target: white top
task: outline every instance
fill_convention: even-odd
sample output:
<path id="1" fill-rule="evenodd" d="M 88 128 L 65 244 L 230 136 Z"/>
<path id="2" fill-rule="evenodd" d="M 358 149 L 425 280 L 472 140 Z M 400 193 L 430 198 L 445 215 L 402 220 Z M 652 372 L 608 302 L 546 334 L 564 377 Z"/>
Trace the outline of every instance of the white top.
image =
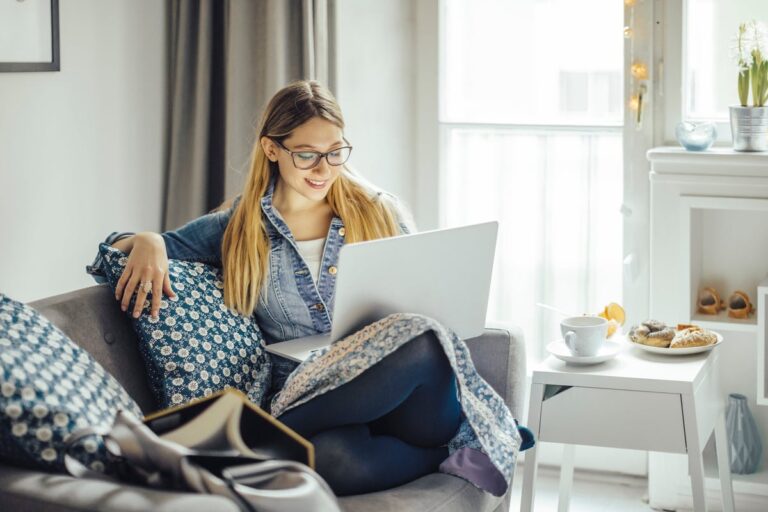
<path id="1" fill-rule="evenodd" d="M 532 382 L 536 383 L 592 387 L 609 387 L 617 389 L 680 393 L 689 392 L 706 376 L 705 367 L 716 362 L 721 347 L 715 347 L 712 351 L 690 355 L 664 355 L 649 353 L 632 346 L 630 341 L 618 340 L 624 347 L 615 359 L 603 363 L 586 366 L 573 366 L 550 356 L 533 369 Z"/>
<path id="2" fill-rule="evenodd" d="M 314 282 L 317 283 L 320 270 L 321 263 L 325 241 L 325 238 L 318 238 L 318 239 L 302 241 L 295 241 L 300 254 L 307 264 Z"/>

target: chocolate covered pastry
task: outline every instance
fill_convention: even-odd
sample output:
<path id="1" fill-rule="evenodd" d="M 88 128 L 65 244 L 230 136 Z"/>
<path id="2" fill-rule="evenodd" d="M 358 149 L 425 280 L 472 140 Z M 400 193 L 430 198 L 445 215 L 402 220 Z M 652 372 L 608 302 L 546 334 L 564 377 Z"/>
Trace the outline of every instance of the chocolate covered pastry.
<path id="1" fill-rule="evenodd" d="M 663 348 L 669 347 L 671 342 L 675 336 L 675 332 L 674 328 L 668 326 L 662 322 L 649 319 L 634 327 L 630 331 L 629 336 L 630 340 L 636 343 Z"/>

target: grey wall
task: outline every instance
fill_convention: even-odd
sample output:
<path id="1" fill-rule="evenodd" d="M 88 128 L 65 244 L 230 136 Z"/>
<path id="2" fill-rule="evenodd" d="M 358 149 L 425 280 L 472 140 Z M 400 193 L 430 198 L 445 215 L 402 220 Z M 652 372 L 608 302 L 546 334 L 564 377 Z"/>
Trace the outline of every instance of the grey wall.
<path id="1" fill-rule="evenodd" d="M 346 134 L 354 147 L 350 163 L 366 177 L 381 187 L 400 196 L 411 208 L 415 199 L 416 167 L 414 135 L 416 125 L 415 106 L 416 102 L 415 3 L 409 0 L 337 0 L 338 10 L 337 26 L 338 82 L 336 94 L 347 123 Z"/>
<path id="2" fill-rule="evenodd" d="M 0 262 L 0 291 L 18 300 L 26 301 L 94 284 L 83 268 L 93 257 L 98 242 L 113 230 L 155 230 L 159 229 L 164 111 L 164 3 L 153 0 L 79 0 L 59 2 L 61 72 L 0 73 Z"/>

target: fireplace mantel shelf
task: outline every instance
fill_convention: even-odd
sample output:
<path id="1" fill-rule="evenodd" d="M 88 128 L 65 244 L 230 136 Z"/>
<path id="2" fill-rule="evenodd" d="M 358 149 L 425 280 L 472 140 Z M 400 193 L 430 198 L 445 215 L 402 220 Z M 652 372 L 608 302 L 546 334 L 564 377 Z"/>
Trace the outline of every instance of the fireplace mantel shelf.
<path id="1" fill-rule="evenodd" d="M 691 175 L 724 176 L 730 178 L 742 177 L 747 178 L 768 178 L 768 152 L 737 152 L 729 147 L 714 147 L 702 152 L 688 151 L 680 147 L 665 146 L 650 149 L 647 153 L 647 158 L 653 165 L 653 173 L 661 175 Z"/>

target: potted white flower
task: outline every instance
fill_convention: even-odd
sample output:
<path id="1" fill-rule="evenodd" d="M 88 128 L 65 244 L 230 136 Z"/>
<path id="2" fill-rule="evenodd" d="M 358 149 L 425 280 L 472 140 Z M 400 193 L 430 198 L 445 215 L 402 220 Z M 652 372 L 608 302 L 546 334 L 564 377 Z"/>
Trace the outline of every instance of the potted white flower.
<path id="1" fill-rule="evenodd" d="M 740 106 L 730 106 L 730 116 L 734 151 L 768 151 L 768 107 L 765 106 L 768 101 L 768 28 L 763 22 L 752 21 L 740 24 L 733 46 L 733 54 L 739 68 L 738 81 L 738 91 Z M 752 93 L 752 107 L 748 104 L 750 88 Z"/>

